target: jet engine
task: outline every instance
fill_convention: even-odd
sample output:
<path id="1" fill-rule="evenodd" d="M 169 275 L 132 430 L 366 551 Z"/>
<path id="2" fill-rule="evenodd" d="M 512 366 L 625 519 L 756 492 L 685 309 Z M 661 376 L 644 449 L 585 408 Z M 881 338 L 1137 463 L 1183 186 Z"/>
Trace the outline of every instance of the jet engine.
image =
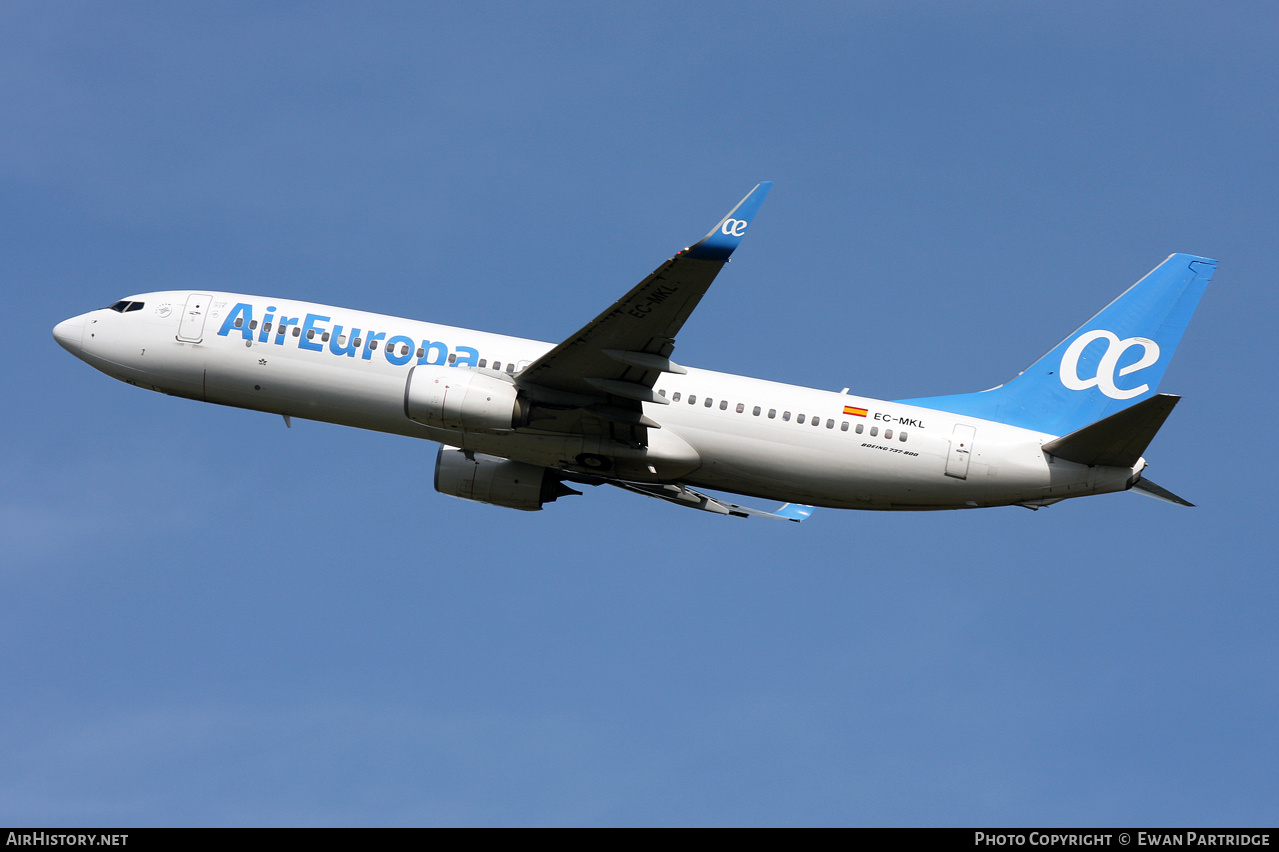
<path id="1" fill-rule="evenodd" d="M 582 493 L 567 487 L 552 469 L 485 454 L 466 451 L 442 445 L 437 457 L 435 477 L 435 490 L 449 496 L 526 511 L 540 510 L 545 503 L 554 502 L 558 497 Z"/>
<path id="2" fill-rule="evenodd" d="M 514 384 L 506 379 L 465 369 L 416 365 L 409 373 L 405 390 L 405 412 L 410 419 L 428 426 L 459 431 L 508 431 L 525 422 L 528 408 L 521 399 Z"/>

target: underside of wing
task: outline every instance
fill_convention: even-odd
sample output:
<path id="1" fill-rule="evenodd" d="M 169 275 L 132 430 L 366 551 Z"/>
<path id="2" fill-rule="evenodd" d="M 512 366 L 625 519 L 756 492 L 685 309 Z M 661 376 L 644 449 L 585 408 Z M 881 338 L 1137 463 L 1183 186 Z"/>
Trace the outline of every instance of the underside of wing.
<path id="1" fill-rule="evenodd" d="M 766 511 L 729 502 L 720 498 L 705 494 L 683 485 L 638 483 L 619 480 L 599 480 L 604 483 L 635 493 L 659 499 L 689 508 L 737 517 L 760 517 L 801 522 L 812 514 L 814 507 L 798 504 L 785 504 L 773 512 Z"/>

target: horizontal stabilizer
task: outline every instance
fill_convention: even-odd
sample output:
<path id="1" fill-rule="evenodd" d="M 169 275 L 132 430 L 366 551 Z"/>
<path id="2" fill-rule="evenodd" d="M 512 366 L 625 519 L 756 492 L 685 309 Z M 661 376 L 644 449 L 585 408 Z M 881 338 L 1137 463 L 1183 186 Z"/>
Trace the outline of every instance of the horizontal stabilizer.
<path id="1" fill-rule="evenodd" d="M 1154 498 L 1179 505 L 1191 507 L 1196 505 L 1143 478 L 1133 484 L 1132 490 L 1138 491 Z"/>
<path id="2" fill-rule="evenodd" d="M 1131 467 L 1137 463 L 1181 397 L 1168 394 L 1158 394 L 1117 413 L 1042 445 L 1043 451 L 1061 459 L 1081 464 L 1123 467 Z"/>

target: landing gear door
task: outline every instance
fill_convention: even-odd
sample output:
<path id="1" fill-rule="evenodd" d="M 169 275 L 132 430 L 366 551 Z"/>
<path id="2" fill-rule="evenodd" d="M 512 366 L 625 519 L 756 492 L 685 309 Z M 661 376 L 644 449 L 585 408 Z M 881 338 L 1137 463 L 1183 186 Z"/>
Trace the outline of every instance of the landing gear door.
<path id="1" fill-rule="evenodd" d="M 945 475 L 961 479 L 967 478 L 973 443 L 975 436 L 975 427 L 964 424 L 955 424 L 946 463 Z"/>
<path id="2" fill-rule="evenodd" d="M 211 297 L 206 294 L 191 294 L 186 303 L 181 320 L 177 339 L 184 342 L 201 343 L 206 316 Z"/>

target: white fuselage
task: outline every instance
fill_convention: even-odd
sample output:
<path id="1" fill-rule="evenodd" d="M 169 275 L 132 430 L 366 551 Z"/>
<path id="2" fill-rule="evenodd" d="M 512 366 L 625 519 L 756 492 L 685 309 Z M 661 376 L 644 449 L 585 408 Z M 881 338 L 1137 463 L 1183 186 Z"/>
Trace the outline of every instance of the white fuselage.
<path id="1" fill-rule="evenodd" d="M 648 446 L 617 447 L 604 428 L 573 435 L 537 431 L 537 423 L 504 432 L 461 432 L 424 426 L 406 416 L 406 380 L 414 365 L 435 365 L 511 374 L 552 349 L 552 344 L 317 304 L 228 293 L 171 290 L 128 297 L 142 308 L 97 310 L 60 323 L 54 333 L 60 343 L 93 367 L 130 384 L 198 400 L 415 437 L 551 468 L 578 471 L 573 459 L 581 453 L 600 453 L 618 459 L 614 475 L 633 481 L 672 482 L 815 506 L 870 509 L 942 509 L 1017 504 L 1040 505 L 1070 497 L 1124 490 L 1141 468 L 1090 467 L 1054 459 L 1040 448 L 1055 436 L 990 421 L 901 404 L 691 368 L 684 374 L 664 374 L 655 389 L 671 404 L 644 403 L 644 414 L 662 427 L 649 430 Z"/>

